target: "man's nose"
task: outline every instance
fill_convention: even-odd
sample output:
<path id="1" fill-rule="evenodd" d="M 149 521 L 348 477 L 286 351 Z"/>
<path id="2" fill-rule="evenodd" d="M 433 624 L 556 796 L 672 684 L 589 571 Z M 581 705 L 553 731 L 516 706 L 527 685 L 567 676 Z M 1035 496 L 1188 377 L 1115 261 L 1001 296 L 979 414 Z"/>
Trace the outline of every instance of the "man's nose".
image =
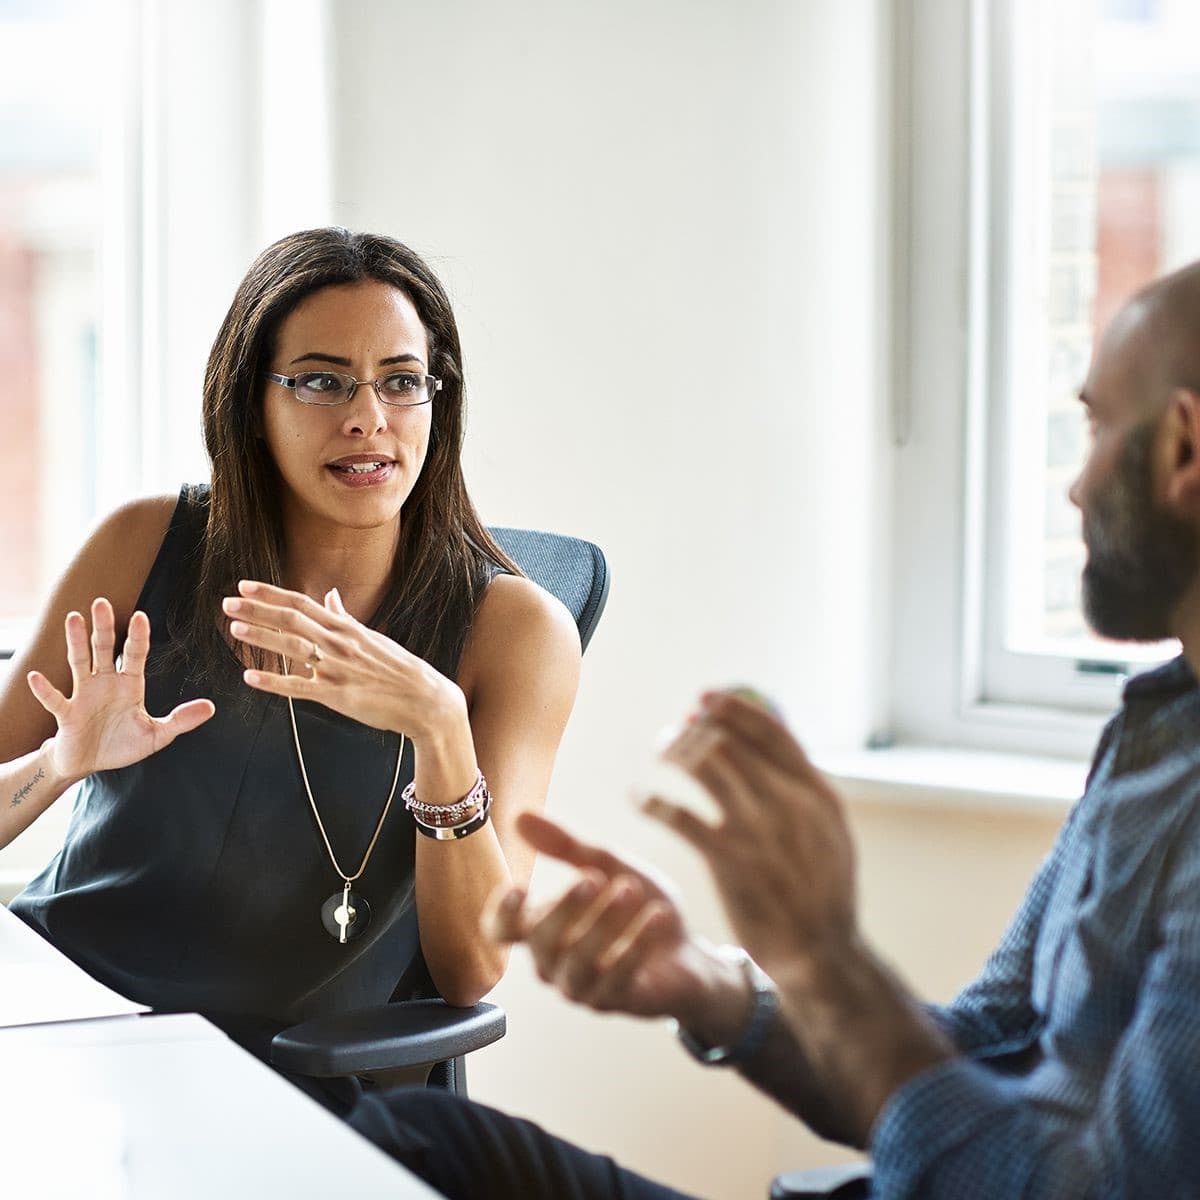
<path id="1" fill-rule="evenodd" d="M 1082 472 L 1076 476 L 1067 489 L 1067 496 L 1071 503 L 1077 508 L 1081 510 L 1082 508 L 1080 496 L 1080 485 L 1082 476 Z"/>

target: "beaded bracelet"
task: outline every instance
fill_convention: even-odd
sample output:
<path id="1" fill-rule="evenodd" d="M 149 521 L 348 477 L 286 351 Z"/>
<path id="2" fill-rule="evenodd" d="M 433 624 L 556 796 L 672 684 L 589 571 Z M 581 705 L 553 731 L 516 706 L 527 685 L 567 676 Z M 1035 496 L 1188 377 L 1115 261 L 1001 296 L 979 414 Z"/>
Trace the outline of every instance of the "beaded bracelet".
<path id="1" fill-rule="evenodd" d="M 418 799 L 415 793 L 415 779 L 402 790 L 401 797 L 407 810 L 413 813 L 415 819 L 423 820 L 428 824 L 448 826 L 461 822 L 482 804 L 488 790 L 486 780 L 481 771 L 477 770 L 477 778 L 471 788 L 461 799 L 450 805 L 427 804 Z"/>
<path id="2" fill-rule="evenodd" d="M 477 781 L 463 798 L 451 805 L 433 805 L 422 802 L 415 796 L 415 781 L 408 784 L 402 792 L 402 798 L 408 811 L 412 813 L 418 832 L 435 840 L 455 840 L 470 835 L 487 823 L 492 799 L 482 772 L 477 771 Z"/>

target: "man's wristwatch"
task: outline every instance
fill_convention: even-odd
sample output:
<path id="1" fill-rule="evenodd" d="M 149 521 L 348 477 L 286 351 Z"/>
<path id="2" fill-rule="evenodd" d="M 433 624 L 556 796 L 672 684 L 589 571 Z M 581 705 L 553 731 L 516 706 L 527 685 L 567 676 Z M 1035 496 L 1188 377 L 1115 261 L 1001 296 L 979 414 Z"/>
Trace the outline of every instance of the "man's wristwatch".
<path id="1" fill-rule="evenodd" d="M 740 966 L 750 986 L 752 994 L 752 1009 L 746 1024 L 737 1040 L 729 1045 L 706 1047 L 691 1032 L 675 1022 L 676 1034 L 683 1047 L 700 1063 L 710 1066 L 737 1066 L 747 1062 L 755 1056 L 764 1043 L 773 1017 L 779 1006 L 778 994 L 772 982 L 743 949 L 733 946 L 720 948 L 720 953 Z"/>

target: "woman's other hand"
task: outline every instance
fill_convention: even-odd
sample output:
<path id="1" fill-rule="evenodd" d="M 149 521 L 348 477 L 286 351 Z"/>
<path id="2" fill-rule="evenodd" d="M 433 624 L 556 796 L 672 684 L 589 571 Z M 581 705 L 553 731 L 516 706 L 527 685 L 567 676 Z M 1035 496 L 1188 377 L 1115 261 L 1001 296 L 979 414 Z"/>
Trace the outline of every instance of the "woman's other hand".
<path id="1" fill-rule="evenodd" d="M 198 699 L 181 704 L 165 717 L 154 718 L 145 709 L 144 671 L 150 644 L 150 619 L 140 610 L 131 617 L 119 666 L 116 659 L 114 611 L 107 598 L 96 598 L 91 605 L 91 634 L 83 614 L 72 610 L 65 619 L 65 632 L 72 685 L 69 699 L 37 669 L 27 674 L 28 686 L 42 707 L 53 716 L 59 728 L 52 740 L 52 763 L 64 780 L 75 781 L 97 771 L 121 767 L 142 760 L 208 720 L 216 710 L 210 700 Z"/>
<path id="2" fill-rule="evenodd" d="M 222 609 L 231 618 L 230 633 L 238 641 L 276 655 L 289 664 L 290 673 L 253 669 L 244 671 L 245 683 L 260 691 L 318 702 L 367 726 L 406 733 L 418 744 L 456 719 L 466 731 L 466 705 L 460 688 L 420 658 L 380 632 L 372 630 L 346 612 L 336 591 L 330 591 L 323 606 L 304 594 L 253 581 L 241 581 L 238 596 L 225 598 Z"/>

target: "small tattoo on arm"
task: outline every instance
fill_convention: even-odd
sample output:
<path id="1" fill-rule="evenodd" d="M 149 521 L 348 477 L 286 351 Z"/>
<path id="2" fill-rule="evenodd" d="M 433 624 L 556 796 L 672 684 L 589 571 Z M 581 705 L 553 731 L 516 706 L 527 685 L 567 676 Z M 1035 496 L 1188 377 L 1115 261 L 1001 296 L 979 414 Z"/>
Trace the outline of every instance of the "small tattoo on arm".
<path id="1" fill-rule="evenodd" d="M 37 782 L 44 778 L 45 774 L 44 768 L 41 768 L 34 777 L 17 791 L 13 796 L 9 807 L 14 807 L 19 806 L 24 798 L 28 796 L 35 786 Z"/>

